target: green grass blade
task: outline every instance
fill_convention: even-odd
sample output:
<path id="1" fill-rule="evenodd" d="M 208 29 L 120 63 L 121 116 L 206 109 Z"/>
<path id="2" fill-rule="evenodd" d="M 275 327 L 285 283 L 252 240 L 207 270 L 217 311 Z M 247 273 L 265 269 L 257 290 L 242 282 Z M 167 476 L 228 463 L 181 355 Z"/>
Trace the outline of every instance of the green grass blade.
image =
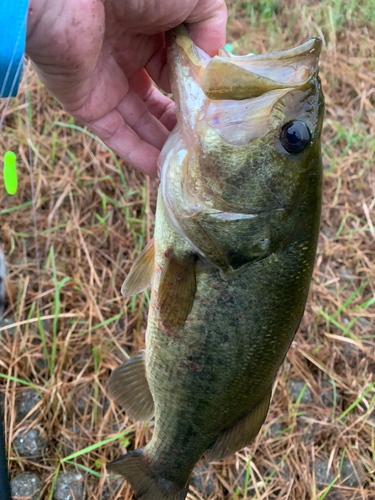
<path id="1" fill-rule="evenodd" d="M 362 395 L 357 398 L 338 418 L 338 420 L 341 420 L 359 404 L 363 399 L 375 386 L 375 380 L 362 394 Z"/>
<path id="2" fill-rule="evenodd" d="M 82 469 L 87 472 L 96 477 L 100 479 L 102 479 L 104 476 L 97 472 L 87 467 L 82 464 L 79 464 L 75 462 L 69 461 L 65 462 L 69 464 L 70 464 Z"/>
<path id="3" fill-rule="evenodd" d="M 248 498 L 247 497 L 247 492 L 249 484 L 250 478 L 250 471 L 252 458 L 253 457 L 249 456 L 248 462 L 246 470 L 245 482 L 244 487 L 243 493 L 244 495 L 244 499 Z"/>
<path id="4" fill-rule="evenodd" d="M 325 489 L 318 498 L 320 500 L 324 500 L 329 492 L 333 486 L 337 481 L 339 479 L 340 475 L 339 475 L 335 477 L 331 482 Z"/>
<path id="5" fill-rule="evenodd" d="M 0 378 L 2 378 L 19 383 L 23 385 L 25 385 L 34 389 L 40 394 L 42 394 L 40 388 L 31 382 L 20 379 L 16 377 L 11 376 L 6 374 L 1 374 L 0 372 Z"/>
<path id="6" fill-rule="evenodd" d="M 129 429 L 125 431 L 123 431 L 123 432 L 94 444 L 87 447 L 68 456 L 62 459 L 61 462 L 66 462 L 91 452 L 109 443 L 122 438 L 123 437 L 133 432 L 133 429 Z"/>
<path id="7" fill-rule="evenodd" d="M 114 316 L 105 320 L 98 324 L 94 326 L 79 333 L 80 336 L 93 331 L 119 319 L 120 319 L 123 314 L 123 312 L 121 312 Z"/>

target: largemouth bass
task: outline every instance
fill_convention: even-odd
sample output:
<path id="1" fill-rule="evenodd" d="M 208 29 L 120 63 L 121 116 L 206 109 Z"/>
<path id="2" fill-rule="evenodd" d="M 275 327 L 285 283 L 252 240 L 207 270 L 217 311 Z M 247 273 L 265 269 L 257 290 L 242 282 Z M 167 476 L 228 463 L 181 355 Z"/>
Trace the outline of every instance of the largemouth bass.
<path id="1" fill-rule="evenodd" d="M 143 500 L 184 500 L 193 467 L 202 456 L 217 461 L 250 444 L 259 431 L 268 411 L 273 383 L 302 317 L 312 274 L 320 221 L 322 174 L 320 139 L 324 104 L 318 73 L 318 62 L 321 46 L 320 39 L 312 39 L 299 47 L 284 52 L 236 57 L 223 50 L 212 59 L 194 45 L 183 26 L 168 34 L 172 89 L 176 101 L 178 123 L 164 147 L 159 162 L 161 183 L 158 198 L 154 239 L 137 258 L 122 288 L 123 295 L 138 293 L 151 284 L 152 292 L 146 337 L 146 350 L 117 368 L 110 377 L 110 389 L 114 397 L 138 420 L 156 419 L 151 442 L 107 465 L 109 470 L 122 474 L 134 488 L 136 497 Z"/>

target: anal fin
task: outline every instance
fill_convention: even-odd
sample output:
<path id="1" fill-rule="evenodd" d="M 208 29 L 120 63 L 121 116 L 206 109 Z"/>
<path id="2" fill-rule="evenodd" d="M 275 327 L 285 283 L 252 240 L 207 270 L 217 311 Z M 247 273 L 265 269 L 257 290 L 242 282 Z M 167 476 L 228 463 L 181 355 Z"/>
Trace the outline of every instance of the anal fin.
<path id="1" fill-rule="evenodd" d="M 121 290 L 122 296 L 130 296 L 142 292 L 150 285 L 154 271 L 154 261 L 155 257 L 154 240 L 152 239 L 138 256 L 133 265 L 122 286 Z"/>
<path id="2" fill-rule="evenodd" d="M 258 433 L 266 417 L 270 402 L 271 392 L 251 411 L 251 413 L 238 422 L 235 426 L 221 434 L 212 448 L 208 450 L 207 457 L 209 461 L 217 461 L 231 455 L 250 444 L 254 439 Z"/>
<path id="3" fill-rule="evenodd" d="M 141 351 L 139 355 L 131 358 L 113 371 L 109 379 L 109 391 L 119 404 L 123 407 L 137 420 L 142 421 L 146 421 L 152 418 L 154 414 L 154 404 L 146 376 L 145 367 L 145 352 Z"/>

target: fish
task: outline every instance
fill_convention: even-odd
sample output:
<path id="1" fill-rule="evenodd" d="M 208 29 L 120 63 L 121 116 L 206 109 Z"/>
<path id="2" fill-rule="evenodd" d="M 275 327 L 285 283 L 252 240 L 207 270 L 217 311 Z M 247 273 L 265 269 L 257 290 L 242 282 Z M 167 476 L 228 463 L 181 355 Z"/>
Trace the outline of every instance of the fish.
<path id="1" fill-rule="evenodd" d="M 249 445 L 257 435 L 267 415 L 274 381 L 300 323 L 304 311 L 314 265 L 320 222 L 322 191 L 321 137 L 324 102 L 318 71 L 321 39 L 314 38 L 291 50 L 258 55 L 234 56 L 223 48 L 212 59 L 195 45 L 183 25 L 167 33 L 170 80 L 176 105 L 177 125 L 167 140 L 158 160 L 160 183 L 157 202 L 154 237 L 137 258 L 122 287 L 123 296 L 131 296 L 152 286 L 145 349 L 114 370 L 109 378 L 109 390 L 117 402 L 139 421 L 155 419 L 152 439 L 146 446 L 129 452 L 108 464 L 106 470 L 123 475 L 135 491 L 135 498 L 143 500 L 182 500 L 186 498 L 193 467 L 201 459 L 218 461 Z"/>

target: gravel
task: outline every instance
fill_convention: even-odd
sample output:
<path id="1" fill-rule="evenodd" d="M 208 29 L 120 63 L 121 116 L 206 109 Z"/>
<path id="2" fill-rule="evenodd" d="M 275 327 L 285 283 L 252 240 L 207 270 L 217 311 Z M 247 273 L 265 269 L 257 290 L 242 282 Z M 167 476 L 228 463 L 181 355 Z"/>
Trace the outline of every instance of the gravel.
<path id="1" fill-rule="evenodd" d="M 244 492 L 244 487 L 245 489 L 247 471 L 246 467 L 244 467 L 239 475 L 237 480 L 236 482 L 241 491 Z M 251 474 L 249 476 L 247 490 L 247 498 L 251 498 L 256 495 L 256 491 L 253 484 Z"/>
<path id="2" fill-rule="evenodd" d="M 296 403 L 296 402 L 299 397 L 301 392 L 304 388 L 306 384 L 303 380 L 296 379 L 292 379 L 290 382 L 290 394 L 293 402 Z M 312 394 L 308 386 L 306 386 L 302 397 L 300 401 L 300 403 L 304 404 L 308 404 L 313 403 L 313 399 Z"/>
<path id="3" fill-rule="evenodd" d="M 329 228 L 323 227 L 321 230 L 321 231 L 327 238 L 331 238 L 335 235 L 334 234 Z"/>
<path id="4" fill-rule="evenodd" d="M 291 475 L 290 469 L 288 464 L 285 460 L 281 467 L 282 460 L 280 458 L 276 458 L 275 460 L 276 466 L 278 473 L 279 474 L 283 477 L 284 481 L 288 481 Z M 270 470 L 273 472 L 273 469 Z"/>
<path id="5" fill-rule="evenodd" d="M 85 433 L 84 431 L 90 429 L 90 426 L 87 424 L 82 427 L 76 422 L 69 426 L 68 430 L 64 429 L 63 434 L 60 440 L 62 447 L 63 452 L 65 456 L 67 456 L 73 453 L 78 450 L 76 444 Z"/>
<path id="6" fill-rule="evenodd" d="M 335 394 L 334 389 L 332 385 L 328 380 L 324 380 L 321 385 L 322 387 L 322 400 L 324 404 L 328 407 L 333 407 L 335 402 Z M 340 393 L 336 386 L 336 406 L 339 406 L 341 404 L 342 398 Z"/>
<path id="7" fill-rule="evenodd" d="M 272 437 L 280 436 L 281 435 L 283 430 L 283 425 L 280 423 L 276 422 L 269 427 L 269 432 Z"/>
<path id="8" fill-rule="evenodd" d="M 214 474 L 211 468 L 206 462 L 195 467 L 193 471 L 192 477 L 190 483 L 197 491 L 203 495 L 207 496 L 211 495 L 214 491 L 216 487 L 216 482 Z"/>
<path id="9" fill-rule="evenodd" d="M 18 396 L 16 402 L 17 421 L 19 422 L 25 418 L 41 400 L 42 399 L 39 393 L 34 389 L 28 389 L 21 392 Z M 40 413 L 41 407 L 36 408 L 29 418 L 34 418 Z"/>
<path id="10" fill-rule="evenodd" d="M 349 282 L 350 282 L 354 281 L 355 277 L 350 270 L 345 268 L 340 268 L 342 269 L 338 269 L 337 273 L 345 280 Z"/>
<path id="11" fill-rule="evenodd" d="M 39 500 L 43 485 L 42 481 L 38 474 L 30 472 L 23 472 L 14 477 L 14 478 L 11 482 L 11 492 L 13 500 Z"/>
<path id="12" fill-rule="evenodd" d="M 311 442 L 315 442 L 318 434 L 318 424 L 315 422 L 311 423 L 306 419 L 305 415 L 297 416 L 297 430 L 300 435 L 300 439 L 306 444 L 310 444 Z"/>
<path id="13" fill-rule="evenodd" d="M 282 484 L 288 484 L 290 481 L 291 471 L 287 462 L 285 460 L 282 464 L 282 458 L 277 457 L 275 460 L 275 465 L 268 468 L 266 473 L 264 476 L 266 481 L 271 481 L 272 484 L 280 484 L 280 481 L 276 482 L 277 477 L 282 480 Z M 281 490 L 276 487 L 273 492 L 274 496 L 273 498 L 279 498 Z"/>
<path id="14" fill-rule="evenodd" d="M 341 477 L 343 480 L 342 485 L 350 487 L 357 488 L 361 486 L 365 483 L 366 479 L 361 468 L 357 464 L 355 468 L 352 463 L 348 458 L 344 458 L 342 465 L 341 472 Z"/>
<path id="15" fill-rule="evenodd" d="M 0 328 L 5 327 L 12 324 L 16 322 L 15 318 L 11 316 L 1 319 L 0 320 Z M 16 328 L 14 325 L 13 327 L 7 328 L 7 329 L 0 332 L 0 335 L 4 335 L 8 334 L 9 336 L 13 336 L 15 332 Z"/>
<path id="16" fill-rule="evenodd" d="M 123 478 L 114 477 L 108 476 L 110 477 L 107 477 L 104 483 L 102 493 L 102 500 L 111 500 L 115 498 L 116 494 L 117 493 L 124 482 Z"/>
<path id="17" fill-rule="evenodd" d="M 82 416 L 86 414 L 87 415 L 91 414 L 93 410 L 93 406 L 91 400 L 90 402 L 92 388 L 90 386 L 86 386 L 80 388 L 72 394 L 72 405 L 74 412 L 78 415 Z"/>
<path id="18" fill-rule="evenodd" d="M 328 465 L 329 467 L 328 461 L 317 458 L 315 461 L 315 477 L 317 485 L 330 484 L 334 479 L 331 468 L 328 472 Z"/>
<path id="19" fill-rule="evenodd" d="M 3 410 L 5 405 L 5 394 L 2 392 L 0 392 L 0 410 Z"/>
<path id="20" fill-rule="evenodd" d="M 362 330 L 372 330 L 374 327 L 373 323 L 372 323 L 364 318 L 358 318 L 357 320 L 357 324 L 359 324 Z"/>
<path id="21" fill-rule="evenodd" d="M 84 493 L 84 476 L 80 472 L 74 471 L 68 471 L 68 472 L 59 474 L 55 484 L 53 496 L 53 500 L 83 500 L 85 496 Z"/>
<path id="22" fill-rule="evenodd" d="M 15 448 L 17 452 L 20 457 L 39 457 L 43 455 L 45 450 L 47 446 L 47 443 L 43 429 L 38 426 L 27 430 L 21 430 L 19 434 L 15 438 L 13 442 Z"/>

